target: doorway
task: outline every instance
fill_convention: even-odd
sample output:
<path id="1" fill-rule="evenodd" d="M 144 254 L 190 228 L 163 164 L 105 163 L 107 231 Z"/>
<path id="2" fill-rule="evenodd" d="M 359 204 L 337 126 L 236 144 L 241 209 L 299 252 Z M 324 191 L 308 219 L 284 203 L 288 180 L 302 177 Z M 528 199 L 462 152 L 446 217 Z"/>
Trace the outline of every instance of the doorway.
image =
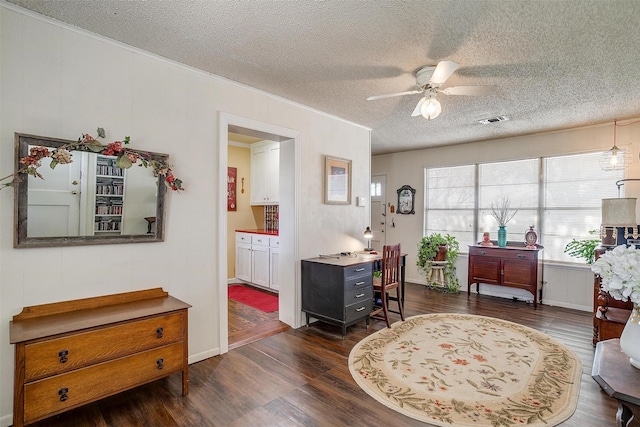
<path id="1" fill-rule="evenodd" d="M 371 228 L 373 235 L 371 242 L 371 247 L 375 250 L 380 252 L 386 243 L 387 212 L 386 191 L 386 175 L 372 175 L 371 180 Z"/>
<path id="2" fill-rule="evenodd" d="M 300 174 L 298 144 L 299 132 L 221 112 L 219 134 L 219 155 L 220 165 L 219 224 L 220 236 L 218 248 L 220 266 L 218 280 L 219 294 L 219 321 L 220 353 L 226 353 L 229 349 L 229 316 L 227 278 L 227 239 L 221 237 L 227 234 L 227 202 L 226 197 L 228 160 L 229 132 L 241 135 L 280 142 L 280 154 L 279 187 L 280 191 L 279 228 L 280 252 L 278 264 L 278 274 L 280 285 L 279 294 L 278 321 L 291 327 L 298 327 L 301 322 L 299 298 L 300 286 L 296 273 L 296 264 L 294 260 L 298 259 L 296 243 L 297 229 L 297 193 Z M 260 334 L 259 328 L 257 326 L 255 333 Z"/>

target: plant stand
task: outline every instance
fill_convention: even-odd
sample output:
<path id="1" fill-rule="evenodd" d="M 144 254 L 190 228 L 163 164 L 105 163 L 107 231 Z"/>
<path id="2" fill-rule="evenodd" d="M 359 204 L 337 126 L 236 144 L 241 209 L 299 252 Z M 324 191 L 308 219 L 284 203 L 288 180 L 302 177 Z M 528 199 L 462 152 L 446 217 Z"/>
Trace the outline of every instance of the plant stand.
<path id="1" fill-rule="evenodd" d="M 427 282 L 428 285 L 440 287 L 445 288 L 447 287 L 447 280 L 444 274 L 444 270 L 446 266 L 447 262 L 445 261 L 432 261 L 429 276 Z"/>

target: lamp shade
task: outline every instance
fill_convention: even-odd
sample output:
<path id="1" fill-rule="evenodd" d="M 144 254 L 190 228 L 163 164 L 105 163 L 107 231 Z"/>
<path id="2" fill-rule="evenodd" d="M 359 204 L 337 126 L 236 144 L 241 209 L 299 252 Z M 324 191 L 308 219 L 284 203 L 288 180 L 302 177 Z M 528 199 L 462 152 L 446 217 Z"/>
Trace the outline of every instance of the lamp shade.
<path id="1" fill-rule="evenodd" d="M 636 226 L 636 198 L 615 198 L 611 199 L 602 199 L 602 226 Z"/>
<path id="2" fill-rule="evenodd" d="M 372 229 L 371 231 L 370 227 L 367 227 L 365 231 L 364 232 L 363 237 L 367 239 L 371 239 L 373 236 Z"/>

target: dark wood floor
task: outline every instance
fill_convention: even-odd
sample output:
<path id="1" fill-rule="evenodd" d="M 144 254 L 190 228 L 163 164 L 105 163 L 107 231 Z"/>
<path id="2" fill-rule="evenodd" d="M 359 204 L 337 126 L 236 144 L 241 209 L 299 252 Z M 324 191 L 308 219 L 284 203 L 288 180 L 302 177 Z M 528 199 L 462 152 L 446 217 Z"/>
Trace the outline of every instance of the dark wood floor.
<path id="1" fill-rule="evenodd" d="M 427 425 L 404 416 L 380 404 L 361 390 L 353 380 L 347 366 L 348 355 L 352 347 L 365 336 L 384 327 L 384 322 L 373 320 L 368 330 L 363 322 L 348 328 L 348 336 L 343 340 L 339 327 L 322 324 L 288 330 L 234 349 L 225 354 L 190 365 L 190 394 L 184 398 L 180 396 L 180 375 L 175 375 L 40 422 L 37 426 L 322 426 L 360 426 L 389 425 L 394 427 Z M 485 296 L 472 295 L 468 300 L 466 294 L 453 295 L 425 289 L 419 285 L 407 284 L 406 311 L 408 315 L 439 312 L 471 313 L 495 317 L 523 324 L 551 335 L 572 349 L 582 359 L 583 371 L 578 407 L 573 416 L 561 425 L 575 427 L 594 427 L 613 426 L 617 407 L 615 401 L 602 392 L 590 375 L 594 352 L 591 342 L 592 330 L 590 313 L 541 305 L 537 310 L 525 303 Z"/>
<path id="2" fill-rule="evenodd" d="M 279 312 L 277 311 L 266 313 L 247 305 L 228 299 L 229 345 L 230 350 L 284 331 L 291 328 L 284 323 L 279 321 Z M 258 289 L 259 291 L 268 293 L 270 292 Z"/>

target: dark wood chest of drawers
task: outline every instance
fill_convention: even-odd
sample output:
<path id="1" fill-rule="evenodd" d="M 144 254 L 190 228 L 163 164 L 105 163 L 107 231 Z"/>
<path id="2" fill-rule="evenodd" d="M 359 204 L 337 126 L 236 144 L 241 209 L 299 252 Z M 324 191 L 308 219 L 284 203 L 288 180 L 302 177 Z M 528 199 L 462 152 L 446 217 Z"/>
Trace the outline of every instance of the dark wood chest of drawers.
<path id="1" fill-rule="evenodd" d="M 373 306 L 373 265 L 371 261 L 360 262 L 348 259 L 336 260 L 320 258 L 302 260 L 302 311 L 306 313 L 307 326 L 311 316 L 325 322 L 342 326 L 342 335 L 346 335 L 347 326 L 368 318 Z"/>
<path id="2" fill-rule="evenodd" d="M 189 305 L 170 296 L 158 288 L 141 291 L 28 307 L 14 317 L 10 325 L 11 344 L 15 344 L 15 365 L 13 426 L 22 426 L 134 387 L 178 372 L 182 372 L 182 395 L 188 395 L 188 347 L 187 334 Z"/>
<path id="3" fill-rule="evenodd" d="M 528 249 L 524 247 L 509 246 L 502 248 L 495 246 L 475 246 L 469 246 L 468 285 L 468 295 L 470 295 L 471 285 L 475 283 L 479 293 L 480 283 L 523 289 L 530 292 L 533 297 L 534 308 L 537 308 L 538 298 L 538 254 L 542 248 Z"/>

